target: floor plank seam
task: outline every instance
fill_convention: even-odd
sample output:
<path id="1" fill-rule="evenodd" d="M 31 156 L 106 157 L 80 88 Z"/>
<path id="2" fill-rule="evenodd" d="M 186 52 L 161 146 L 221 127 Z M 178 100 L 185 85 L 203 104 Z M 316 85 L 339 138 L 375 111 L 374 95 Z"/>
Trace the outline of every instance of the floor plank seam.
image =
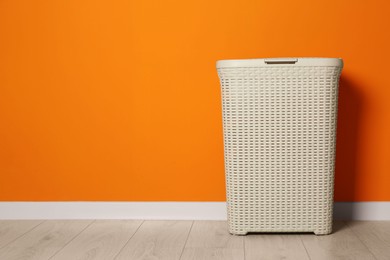
<path id="1" fill-rule="evenodd" d="M 246 249 L 245 242 L 247 237 L 246 235 L 243 239 L 243 250 L 244 260 L 246 260 Z"/>
<path id="2" fill-rule="evenodd" d="M 305 245 L 305 244 L 302 239 L 302 235 L 299 235 L 299 238 L 306 252 L 308 259 L 311 260 L 311 258 L 307 249 Z"/>
<path id="3" fill-rule="evenodd" d="M 364 246 L 367 250 L 374 258 L 375 259 L 377 259 L 378 260 L 378 259 L 372 252 L 369 248 L 360 238 L 356 233 L 350 226 L 349 222 L 348 221 L 344 221 L 344 222 L 346 226 Z"/>
<path id="4" fill-rule="evenodd" d="M 77 237 L 83 232 L 97 220 L 94 220 L 92 221 L 84 228 L 71 239 L 61 248 L 50 257 L 47 259 L 49 260 L 51 259 L 61 251 L 69 244 Z"/>
<path id="5" fill-rule="evenodd" d="M 42 221 L 22 234 L 17 237 L 11 241 L 1 247 L 0 250 L 4 248 L 14 242 L 28 233 L 33 230 L 46 221 L 47 220 L 42 220 Z"/>
<path id="6" fill-rule="evenodd" d="M 182 250 L 180 255 L 179 260 L 183 259 L 182 258 L 182 256 L 185 250 L 190 234 L 195 221 L 192 221 L 190 229 L 187 236 Z"/>
<path id="7" fill-rule="evenodd" d="M 140 228 L 145 222 L 145 220 L 142 220 L 142 221 L 134 232 L 126 242 L 123 246 L 114 257 L 113 260 L 117 259 L 117 258 L 127 245 L 134 236 L 138 231 Z"/>

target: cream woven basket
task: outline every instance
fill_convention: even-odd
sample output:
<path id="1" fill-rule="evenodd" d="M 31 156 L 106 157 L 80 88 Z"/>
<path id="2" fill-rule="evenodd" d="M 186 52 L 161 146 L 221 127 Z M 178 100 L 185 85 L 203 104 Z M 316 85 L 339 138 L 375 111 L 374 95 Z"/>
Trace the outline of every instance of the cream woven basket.
<path id="1" fill-rule="evenodd" d="M 343 63 L 341 59 L 325 58 L 275 58 L 277 59 L 223 60 L 216 63 L 222 89 L 222 96 L 225 163 L 227 194 L 228 224 L 230 233 L 242 235 L 252 232 L 313 232 L 317 235 L 330 234 L 332 229 L 333 194 L 336 136 L 338 85 Z"/>

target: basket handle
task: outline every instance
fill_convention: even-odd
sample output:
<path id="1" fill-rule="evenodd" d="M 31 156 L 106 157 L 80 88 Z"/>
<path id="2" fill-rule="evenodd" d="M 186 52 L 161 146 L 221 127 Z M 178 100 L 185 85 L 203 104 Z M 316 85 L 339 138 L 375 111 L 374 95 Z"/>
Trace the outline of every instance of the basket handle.
<path id="1" fill-rule="evenodd" d="M 299 60 L 295 58 L 272 58 L 270 59 L 266 59 L 263 61 L 267 64 L 294 64 Z"/>

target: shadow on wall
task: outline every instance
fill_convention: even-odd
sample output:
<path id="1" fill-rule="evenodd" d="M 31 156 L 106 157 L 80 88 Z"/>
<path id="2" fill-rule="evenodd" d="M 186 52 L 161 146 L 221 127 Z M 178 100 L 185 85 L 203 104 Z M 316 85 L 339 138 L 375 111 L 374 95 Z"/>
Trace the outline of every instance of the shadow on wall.
<path id="1" fill-rule="evenodd" d="M 363 99 L 356 82 L 352 81 L 348 74 L 342 74 L 340 81 L 339 91 L 338 114 L 336 159 L 335 176 L 335 201 L 355 201 L 356 188 L 357 168 L 357 157 L 360 119 L 363 103 Z M 347 216 L 342 217 L 350 218 L 354 216 L 353 207 L 349 207 Z"/>

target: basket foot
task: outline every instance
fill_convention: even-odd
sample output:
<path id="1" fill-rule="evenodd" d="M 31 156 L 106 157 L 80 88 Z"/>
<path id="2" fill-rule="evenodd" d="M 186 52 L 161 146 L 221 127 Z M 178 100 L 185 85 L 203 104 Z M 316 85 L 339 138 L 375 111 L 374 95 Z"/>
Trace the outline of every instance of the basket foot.
<path id="1" fill-rule="evenodd" d="M 232 235 L 239 236 L 244 236 L 248 234 L 248 232 L 244 232 L 242 231 L 238 232 L 234 231 L 230 231 L 228 232 Z"/>
<path id="2" fill-rule="evenodd" d="M 325 231 L 321 230 L 323 231 L 314 231 L 314 234 L 317 236 L 327 235 L 331 234 L 331 231 Z"/>

